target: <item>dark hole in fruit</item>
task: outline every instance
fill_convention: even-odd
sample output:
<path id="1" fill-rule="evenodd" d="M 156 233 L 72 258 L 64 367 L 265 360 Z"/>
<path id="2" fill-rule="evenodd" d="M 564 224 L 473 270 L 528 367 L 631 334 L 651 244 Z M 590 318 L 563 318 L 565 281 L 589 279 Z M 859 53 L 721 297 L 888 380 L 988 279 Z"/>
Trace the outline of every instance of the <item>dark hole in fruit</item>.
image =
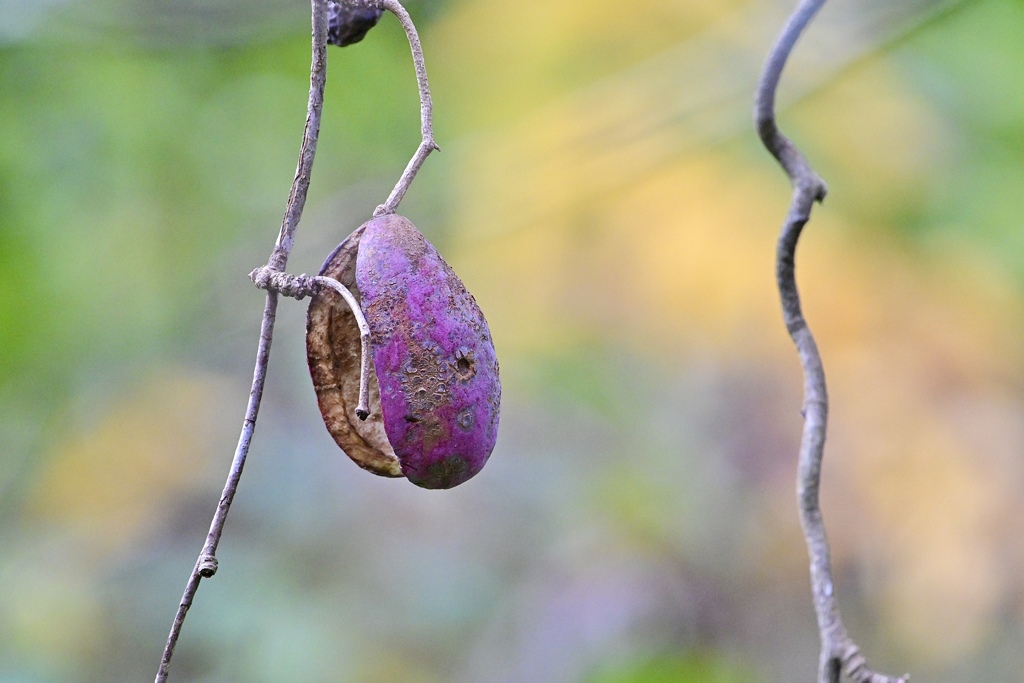
<path id="1" fill-rule="evenodd" d="M 421 418 L 417 417 L 413 415 L 405 415 L 404 419 L 405 419 L 406 422 L 413 423 L 417 423 L 421 421 Z"/>
<path id="2" fill-rule="evenodd" d="M 457 379 L 465 381 L 471 378 L 475 375 L 475 369 L 473 360 L 470 354 L 456 353 L 455 372 Z"/>

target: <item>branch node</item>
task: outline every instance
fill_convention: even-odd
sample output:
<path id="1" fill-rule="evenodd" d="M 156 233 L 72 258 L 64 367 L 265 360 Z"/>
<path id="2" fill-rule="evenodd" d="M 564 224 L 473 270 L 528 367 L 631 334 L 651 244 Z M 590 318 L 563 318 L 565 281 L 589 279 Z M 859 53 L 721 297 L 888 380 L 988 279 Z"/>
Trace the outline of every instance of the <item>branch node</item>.
<path id="1" fill-rule="evenodd" d="M 211 554 L 204 554 L 201 558 L 198 565 L 198 574 L 204 578 L 211 578 L 216 574 L 218 567 L 218 560 Z"/>
<path id="2" fill-rule="evenodd" d="M 270 278 L 272 271 L 264 265 L 251 271 L 248 277 L 255 285 L 258 289 L 268 289 L 270 285 Z"/>
<path id="3" fill-rule="evenodd" d="M 310 295 L 316 291 L 315 278 L 304 274 L 296 276 L 275 269 L 268 265 L 260 267 L 251 272 L 249 276 L 257 288 L 275 292 L 284 296 L 300 300 Z"/>

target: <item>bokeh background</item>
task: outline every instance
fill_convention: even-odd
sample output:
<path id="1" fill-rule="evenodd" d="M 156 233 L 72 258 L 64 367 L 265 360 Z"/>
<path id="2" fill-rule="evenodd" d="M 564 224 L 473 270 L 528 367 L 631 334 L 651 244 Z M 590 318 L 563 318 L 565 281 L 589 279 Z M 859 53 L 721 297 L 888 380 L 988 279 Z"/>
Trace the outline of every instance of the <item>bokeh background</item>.
<path id="1" fill-rule="evenodd" d="M 491 462 L 473 481 L 444 493 L 367 475 L 339 452 L 321 423 L 304 360 L 304 303 L 282 300 L 263 413 L 220 551 L 221 572 L 201 586 L 174 660 L 171 680 L 376 683 L 651 683 L 812 681 L 818 645 L 793 491 L 802 375 L 781 321 L 773 283 L 773 244 L 790 196 L 785 178 L 757 142 L 749 119 L 754 81 L 770 43 L 793 3 L 773 0 L 518 0 L 409 0 L 425 45 L 442 153 L 432 156 L 401 207 L 459 271 L 489 318 L 503 369 L 503 427 Z M 269 256 L 295 166 L 309 80 L 309 5 L 299 0 L 1 0 L 0 22 L 0 681 L 6 683 L 152 681 L 171 620 L 223 484 L 246 402 L 263 298 L 245 276 Z M 849 628 L 878 668 L 932 682 L 1022 680 L 1024 608 L 1024 4 L 1017 0 L 835 0 L 799 45 L 780 94 L 782 121 L 832 187 L 802 240 L 797 266 L 808 316 L 823 351 L 834 406 L 822 490 L 841 602 Z M 330 51 L 329 81 L 315 177 L 289 270 L 307 273 L 385 197 L 418 142 L 417 98 L 408 48 L 398 23 L 389 16 L 360 45 Z"/>

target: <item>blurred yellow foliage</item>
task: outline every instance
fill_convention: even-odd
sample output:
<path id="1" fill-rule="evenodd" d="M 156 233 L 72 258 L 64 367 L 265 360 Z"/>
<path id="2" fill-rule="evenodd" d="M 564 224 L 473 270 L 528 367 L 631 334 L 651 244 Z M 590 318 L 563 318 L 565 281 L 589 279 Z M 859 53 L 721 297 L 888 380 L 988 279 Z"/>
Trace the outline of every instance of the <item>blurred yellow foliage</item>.
<path id="1" fill-rule="evenodd" d="M 46 459 L 46 464 L 29 499 L 28 508 L 40 521 L 58 526 L 69 539 L 81 542 L 84 560 L 99 559 L 135 541 L 166 515 L 166 505 L 181 501 L 182 494 L 204 480 L 213 456 L 227 457 L 224 449 L 230 444 L 235 420 L 228 420 L 223 406 L 236 407 L 228 399 L 236 395 L 221 378 L 184 371 L 165 370 L 150 377 L 138 391 L 115 402 L 95 423 L 67 436 Z"/>
<path id="2" fill-rule="evenodd" d="M 826 463 L 825 500 L 838 563 L 863 563 L 880 582 L 877 599 L 900 643 L 921 656 L 954 660 L 975 647 L 1015 586 L 1003 547 L 1008 529 L 999 520 L 1019 515 L 1021 500 L 1009 492 L 1002 468 L 1022 441 L 1019 396 L 1009 412 L 963 402 L 992 403 L 1024 379 L 1024 368 L 1015 351 L 1024 330 L 1020 316 L 1005 318 L 1004 311 L 1021 309 L 1018 291 L 961 243 L 938 244 L 917 263 L 907 259 L 885 225 L 850 222 L 891 219 L 891 208 L 927 184 L 928 170 L 947 156 L 945 124 L 881 60 L 871 60 L 784 117 L 804 127 L 812 157 L 821 156 L 847 182 L 834 190 L 846 199 L 818 206 L 800 247 L 797 272 L 810 322 L 822 346 L 835 406 Z M 733 150 L 701 147 L 669 163 L 663 153 L 674 146 L 671 128 L 629 129 L 644 113 L 625 95 L 597 103 L 584 95 L 534 106 L 513 122 L 499 123 L 462 158 L 456 228 L 465 240 L 452 259 L 487 311 L 500 349 L 513 356 L 595 338 L 626 345 L 657 362 L 709 348 L 725 362 L 750 361 L 792 367 L 792 383 L 800 382 L 797 361 L 781 322 L 774 284 L 774 239 L 789 197 L 784 178 L 766 157 L 758 165 Z M 592 23 L 603 9 L 582 10 L 584 3 L 547 3 L 551 34 L 532 34 L 532 61 L 557 51 L 571 25 L 576 43 L 603 33 Z M 512 21 L 517 10 L 505 4 L 475 3 L 472 16 L 453 16 L 448 27 L 465 35 L 465 21 Z M 1000 416 L 981 433 L 977 423 L 963 416 L 971 411 Z M 491 44 L 487 54 L 502 50 L 509 60 L 511 47 Z"/>
<path id="3" fill-rule="evenodd" d="M 200 679 L 319 680 L 336 672 L 357 681 L 459 680 L 459 663 L 481 661 L 490 680 L 568 680 L 561 655 L 585 650 L 589 668 L 606 657 L 703 646 L 750 658 L 762 680 L 791 680 L 794 666 L 813 671 L 813 614 L 805 594 L 807 564 L 793 494 L 801 382 L 798 360 L 782 325 L 774 282 L 774 243 L 790 197 L 786 179 L 755 140 L 748 111 L 755 77 L 786 6 L 745 1 L 656 0 L 638 9 L 610 0 L 461 0 L 442 5 L 422 27 L 442 148 L 409 196 L 433 220 L 449 220 L 442 249 L 486 311 L 502 363 L 506 392 L 502 440 L 485 475 L 442 499 L 348 473 L 325 478 L 324 463 L 340 457 L 308 402 L 260 433 L 326 458 L 283 462 L 242 484 L 271 504 L 231 512 L 270 542 L 215 597 L 190 668 Z M 822 493 L 839 588 L 866 651 L 917 659 L 943 682 L 993 667 L 994 650 L 1019 670 L 1013 644 L 1024 618 L 1024 502 L 1020 446 L 1024 441 L 1024 313 L 1019 276 L 1008 276 L 992 245 L 1020 244 L 1015 184 L 1021 169 L 1015 59 L 1020 2 L 961 3 L 966 23 L 936 21 L 916 49 L 904 40 L 913 18 L 892 29 L 879 2 L 848 9 L 831 2 L 797 48 L 780 91 L 782 123 L 832 185 L 803 236 L 796 264 L 805 309 L 823 353 L 833 403 Z M 296 34 L 223 49 L 138 49 L 128 18 L 69 42 L 72 57 L 46 49 L 49 32 L 0 54 L 17 97 L 1 100 L 3 171 L 15 181 L 3 196 L 12 284 L 39 277 L 55 294 L 9 308 L 0 328 L 41 366 L 60 353 L 59 377 L 76 365 L 115 368 L 173 349 L 198 332 L 196 367 L 223 364 L 222 330 L 232 351 L 258 312 L 259 298 L 238 279 L 266 249 L 251 226 L 277 222 L 305 104 L 308 37 Z M 98 387 L 83 383 L 39 393 L 49 411 L 19 431 L 30 490 L 13 523 L 0 603 L 0 671 L 29 680 L 127 680 L 125 661 L 148 658 L 167 632 L 149 611 L 173 607 L 180 585 L 167 592 L 163 569 L 181 560 L 171 522 L 197 486 L 211 513 L 244 405 L 245 389 L 197 369 L 158 369 L 136 387 L 102 386 L 110 398 L 78 409 Z M 414 95 L 407 47 L 393 23 L 350 50 L 333 52 L 323 138 L 301 250 L 359 204 L 401 144 Z M 613 590 L 585 579 L 616 553 L 641 576 L 662 574 L 694 604 L 635 640 L 572 641 L 576 609 L 550 610 L 567 585 L 598 607 L 582 634 L 637 617 Z M 295 353 L 281 380 L 295 396 L 313 396 L 300 359 L 301 311 L 285 301 L 278 320 Z M 163 32 L 173 14 L 140 9 L 122 13 Z M 536 665 L 543 676 L 505 679 L 493 662 Z M 161 547 L 150 567 L 125 573 L 147 539 Z M 209 21 L 230 34 L 236 13 L 226 4 Z M 948 52 L 962 73 L 947 82 L 937 55 Z M 34 439 L 57 415 L 64 433 Z M 565 579 L 552 578 L 551 559 L 562 557 Z M 129 283 L 129 297 L 95 297 Z M 36 316 L 49 346 L 26 326 Z M 524 391 L 523 380 L 558 368 Z"/>
<path id="4" fill-rule="evenodd" d="M 425 45 L 429 51 L 432 45 L 458 45 L 458 49 L 434 49 L 430 56 L 436 66 L 438 87 L 453 92 L 473 92 L 473 97 L 460 99 L 458 110 L 451 112 L 462 131 L 513 121 L 574 86 L 608 73 L 618 73 L 625 66 L 677 44 L 680 40 L 743 3 L 736 0 L 708 3 L 697 0 L 658 0 L 640 8 L 627 6 L 615 0 L 525 0 L 513 3 L 497 2 L 465 2 L 452 5 L 440 24 L 432 28 Z"/>

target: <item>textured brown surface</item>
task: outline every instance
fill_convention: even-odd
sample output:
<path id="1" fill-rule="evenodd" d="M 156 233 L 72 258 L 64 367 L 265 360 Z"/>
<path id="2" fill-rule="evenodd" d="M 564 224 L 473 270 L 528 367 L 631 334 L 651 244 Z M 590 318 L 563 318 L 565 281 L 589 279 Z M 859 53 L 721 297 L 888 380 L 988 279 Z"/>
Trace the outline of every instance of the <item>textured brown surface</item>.
<path id="1" fill-rule="evenodd" d="M 371 364 L 369 379 L 369 416 L 365 421 L 359 420 L 355 413 L 359 395 L 360 337 L 355 317 L 341 296 L 332 291 L 324 291 L 312 297 L 307 315 L 307 358 L 320 410 L 328 430 L 345 453 L 361 467 L 379 475 L 393 477 L 403 477 L 399 462 L 389 442 L 383 426 L 378 380 Z M 336 279 L 348 288 L 358 301 L 361 296 L 355 284 L 356 252 L 365 227 L 361 225 L 327 258 L 319 274 Z"/>

